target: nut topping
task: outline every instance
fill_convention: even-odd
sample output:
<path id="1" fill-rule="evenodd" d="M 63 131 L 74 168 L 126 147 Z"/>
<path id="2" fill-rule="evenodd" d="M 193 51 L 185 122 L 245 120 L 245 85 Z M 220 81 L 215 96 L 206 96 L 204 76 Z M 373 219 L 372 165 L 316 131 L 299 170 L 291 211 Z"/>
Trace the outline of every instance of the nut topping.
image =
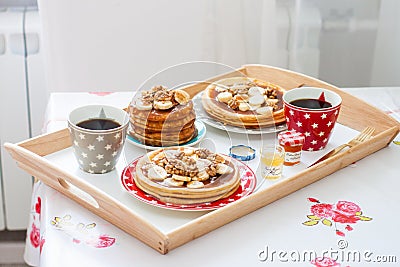
<path id="1" fill-rule="evenodd" d="M 273 107 L 273 111 L 278 109 L 278 87 L 270 83 L 256 80 L 252 81 L 248 80 L 250 81 L 244 82 L 236 83 L 229 86 L 227 85 L 217 85 L 215 88 L 216 92 L 218 93 L 216 97 L 217 101 L 227 104 L 231 109 L 235 110 L 239 110 L 244 112 L 249 110 L 254 111 L 260 108 L 268 106 Z M 263 108 L 260 112 L 255 113 L 262 115 L 267 114 Z"/>
<path id="2" fill-rule="evenodd" d="M 163 150 L 151 158 L 151 162 L 143 166 L 142 169 L 149 179 L 156 181 L 160 181 L 170 186 L 178 187 L 197 188 L 205 187 L 205 183 L 213 181 L 222 175 L 231 173 L 233 170 L 226 161 L 224 156 L 214 153 L 207 149 L 203 148 L 193 149 L 195 148 L 180 148 L 176 150 L 168 149 Z"/>
<path id="3" fill-rule="evenodd" d="M 161 85 L 152 87 L 150 91 L 142 91 L 141 96 L 134 101 L 134 105 L 137 109 L 142 110 L 149 110 L 153 109 L 160 110 L 167 110 L 172 108 L 178 105 L 186 105 L 190 100 L 190 95 L 186 92 L 182 90 L 178 89 L 174 90 L 169 90 L 168 88 Z"/>

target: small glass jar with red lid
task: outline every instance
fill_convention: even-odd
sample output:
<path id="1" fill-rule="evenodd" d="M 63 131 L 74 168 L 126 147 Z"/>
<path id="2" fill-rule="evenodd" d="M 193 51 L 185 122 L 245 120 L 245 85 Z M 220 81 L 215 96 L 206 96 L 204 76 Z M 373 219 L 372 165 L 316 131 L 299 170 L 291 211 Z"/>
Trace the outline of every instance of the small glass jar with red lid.
<path id="1" fill-rule="evenodd" d="M 292 166 L 297 164 L 300 163 L 302 147 L 304 143 L 305 138 L 304 134 L 301 133 L 294 130 L 290 130 L 292 131 L 288 131 L 280 132 L 278 135 L 278 141 L 280 145 L 284 147 L 285 153 L 285 158 L 284 165 L 287 166 Z"/>

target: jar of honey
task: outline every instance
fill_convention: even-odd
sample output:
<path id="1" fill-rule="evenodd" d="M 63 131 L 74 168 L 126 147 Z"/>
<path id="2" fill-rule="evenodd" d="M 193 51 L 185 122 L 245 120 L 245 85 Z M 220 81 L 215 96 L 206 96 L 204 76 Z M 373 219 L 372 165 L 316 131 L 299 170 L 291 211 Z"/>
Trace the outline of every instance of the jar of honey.
<path id="1" fill-rule="evenodd" d="M 305 139 L 305 136 L 301 133 L 294 130 L 290 131 L 279 132 L 278 136 L 278 141 L 280 145 L 284 147 L 285 152 L 285 156 L 284 165 L 287 166 L 292 166 L 297 164 L 300 163 L 302 147 Z"/>

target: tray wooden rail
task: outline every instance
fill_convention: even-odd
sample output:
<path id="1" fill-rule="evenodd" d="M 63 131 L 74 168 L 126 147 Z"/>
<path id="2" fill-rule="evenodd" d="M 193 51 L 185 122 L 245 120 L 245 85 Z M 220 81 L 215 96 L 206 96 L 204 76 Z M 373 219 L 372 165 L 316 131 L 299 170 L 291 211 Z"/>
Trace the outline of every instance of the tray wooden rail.
<path id="1" fill-rule="evenodd" d="M 288 89 L 295 88 L 302 84 L 309 86 L 322 87 L 332 90 L 340 94 L 343 100 L 341 111 L 338 122 L 359 131 L 367 126 L 373 125 L 376 129 L 375 135 L 371 139 L 344 152 L 303 171 L 265 189 L 261 189 L 246 197 L 219 209 L 205 214 L 167 233 L 161 231 L 150 222 L 146 221 L 139 213 L 129 209 L 100 189 L 74 175 L 67 172 L 44 157 L 52 153 L 62 150 L 71 146 L 68 130 L 64 129 L 56 132 L 36 137 L 16 144 L 6 143 L 5 146 L 20 167 L 47 185 L 64 194 L 94 213 L 135 237 L 154 249 L 163 254 L 211 231 L 292 193 L 330 174 L 387 146 L 399 132 L 400 124 L 395 120 L 378 109 L 343 91 L 332 85 L 298 73 L 273 67 L 258 65 L 246 65 L 236 71 L 212 78 L 204 82 L 186 87 L 185 89 L 192 97 L 203 90 L 209 83 L 219 79 L 238 75 L 238 73 L 252 77 L 272 82 Z M 119 220 L 122 216 L 125 220 Z"/>

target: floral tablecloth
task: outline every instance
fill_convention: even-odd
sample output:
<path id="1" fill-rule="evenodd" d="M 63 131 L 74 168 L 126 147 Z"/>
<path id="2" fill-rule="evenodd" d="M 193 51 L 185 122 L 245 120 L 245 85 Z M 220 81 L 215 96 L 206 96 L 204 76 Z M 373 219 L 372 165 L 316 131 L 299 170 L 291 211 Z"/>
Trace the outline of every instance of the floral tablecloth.
<path id="1" fill-rule="evenodd" d="M 35 183 L 32 198 L 32 206 L 26 241 L 25 259 L 28 264 L 34 266 L 232 266 L 284 266 L 289 264 L 295 266 L 376 266 L 383 263 L 387 266 L 398 266 L 400 259 L 398 244 L 400 237 L 397 214 L 400 197 L 398 190 L 400 184 L 398 164 L 400 157 L 400 139 L 398 135 L 394 142 L 384 149 L 284 198 L 172 251 L 166 255 L 162 255 L 82 207 L 39 181 Z M 129 93 L 53 93 L 50 98 L 43 132 L 49 132 L 66 127 L 67 113 L 75 107 L 89 103 L 112 104 L 122 108 L 133 95 Z M 400 121 L 400 88 L 347 88 L 346 91 L 376 106 Z"/>

